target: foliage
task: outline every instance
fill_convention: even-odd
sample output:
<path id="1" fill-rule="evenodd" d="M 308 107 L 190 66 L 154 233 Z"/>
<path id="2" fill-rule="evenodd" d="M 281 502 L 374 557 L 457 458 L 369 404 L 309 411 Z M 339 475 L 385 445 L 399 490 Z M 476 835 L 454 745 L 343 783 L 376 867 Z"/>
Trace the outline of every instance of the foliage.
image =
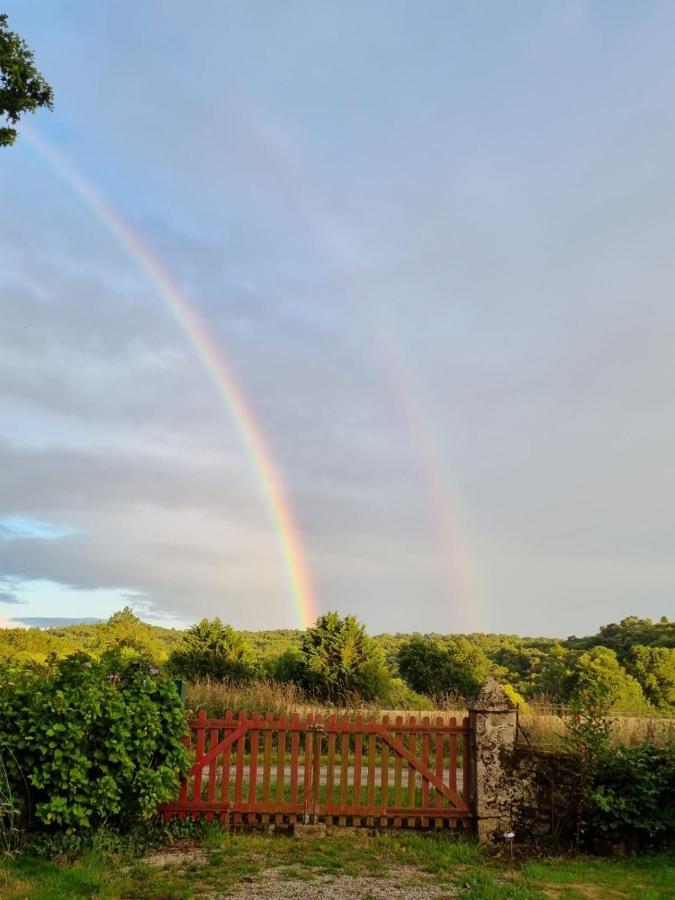
<path id="1" fill-rule="evenodd" d="M 455 692 L 466 698 L 474 694 L 491 668 L 490 662 L 483 650 L 470 640 L 462 636 L 448 639 L 443 647 L 436 639 L 415 635 L 400 647 L 398 653 L 398 665 L 400 673 L 414 691 L 438 697 L 446 693 Z"/>
<path id="2" fill-rule="evenodd" d="M 675 648 L 675 621 L 671 621 L 664 615 L 657 623 L 648 618 L 640 618 L 636 616 L 631 616 L 623 619 L 617 624 L 613 623 L 600 627 L 597 635 L 579 638 L 573 636 L 567 639 L 566 644 L 569 648 L 586 650 L 596 646 L 604 646 L 615 651 L 620 659 L 624 659 L 632 648 L 637 645 Z"/>
<path id="3" fill-rule="evenodd" d="M 502 683 L 502 688 L 511 701 L 519 710 L 521 714 L 527 715 L 531 714 L 531 710 L 524 697 L 509 683 Z"/>
<path id="4" fill-rule="evenodd" d="M 640 845 L 672 834 L 675 827 L 675 745 L 671 742 L 644 741 L 636 746 L 611 746 L 612 721 L 606 715 L 612 699 L 611 687 L 595 684 L 593 690 L 577 696 L 571 716 L 566 719 L 566 733 L 562 745 L 567 752 L 568 768 L 576 776 L 575 814 L 577 847 L 583 841 L 591 845 L 598 832 L 617 834 Z"/>
<path id="5" fill-rule="evenodd" d="M 646 697 L 656 708 L 666 710 L 675 707 L 675 649 L 663 647 L 634 645 L 630 650 L 626 666 L 627 670 L 639 682 Z"/>
<path id="6" fill-rule="evenodd" d="M 595 771 L 592 788 L 587 799 L 587 818 L 590 829 L 609 833 L 632 834 L 644 842 L 675 834 L 675 747 L 645 742 L 635 747 L 618 747 L 612 752 L 603 755 Z"/>
<path id="7" fill-rule="evenodd" d="M 241 681 L 249 679 L 255 674 L 254 659 L 249 646 L 242 636 L 227 625 L 223 625 L 219 618 L 213 620 L 203 619 L 185 633 L 182 643 L 172 654 L 169 660 L 169 666 L 172 671 L 185 678 L 191 680 L 207 678 L 236 680 Z"/>
<path id="8" fill-rule="evenodd" d="M 545 697 L 551 702 L 559 704 L 564 702 L 570 695 L 572 687 L 572 667 L 576 657 L 574 653 L 559 645 L 551 648 L 549 652 L 543 656 L 531 679 L 530 695 Z"/>
<path id="9" fill-rule="evenodd" d="M 621 667 L 614 650 L 598 646 L 580 655 L 573 665 L 571 680 L 571 697 L 575 700 L 586 698 L 606 704 L 607 709 L 615 712 L 624 711 L 649 711 L 649 705 L 638 682 Z"/>
<path id="10" fill-rule="evenodd" d="M 335 611 L 318 618 L 314 627 L 307 629 L 301 643 L 297 676 L 300 685 L 321 700 L 345 703 L 359 698 L 366 701 L 385 698 L 390 688 L 391 677 L 386 669 L 383 652 L 353 615 L 342 618 Z"/>
<path id="11" fill-rule="evenodd" d="M 593 780 L 601 762 L 608 752 L 610 742 L 611 722 L 607 717 L 609 699 L 605 690 L 600 688 L 592 692 L 577 695 L 572 705 L 571 714 L 564 721 L 566 730 L 562 740 L 563 749 L 571 762 L 571 769 L 577 781 L 573 799 L 575 826 L 575 840 L 577 848 L 580 847 L 586 821 L 586 816 Z"/>
<path id="12" fill-rule="evenodd" d="M 402 678 L 391 678 L 388 689 L 380 700 L 382 705 L 395 710 L 423 710 L 428 711 L 434 706 L 434 702 L 429 696 L 414 691 Z M 451 708 L 455 708 L 457 704 L 453 703 Z"/>
<path id="13" fill-rule="evenodd" d="M 371 639 L 384 654 L 386 668 L 391 677 L 401 676 L 411 692 L 406 700 L 386 672 L 377 693 L 383 705 L 419 708 L 420 696 L 434 695 L 431 705 L 463 706 L 460 696 L 471 694 L 486 671 L 510 685 L 530 703 L 564 706 L 586 685 L 597 677 L 614 685 L 616 692 L 613 712 L 666 715 L 675 708 L 673 681 L 675 650 L 669 643 L 675 626 L 666 619 L 656 623 L 632 616 L 618 625 L 602 626 L 599 635 L 562 641 L 548 638 L 522 638 L 514 635 L 472 634 L 468 636 L 383 634 Z M 163 667 L 172 655 L 186 651 L 186 632 L 144 623 L 127 607 L 104 622 L 50 628 L 0 629 L 0 663 L 46 662 L 52 655 L 62 658 L 81 650 L 98 659 L 112 649 L 119 649 L 127 658 L 143 657 Z M 213 675 L 238 679 L 258 675 L 283 683 L 302 683 L 300 650 L 305 636 L 299 631 L 229 632 L 231 640 L 248 648 L 244 656 L 244 672 L 231 664 L 214 666 Z M 376 667 L 379 678 L 383 671 L 379 663 Z"/>
<path id="14" fill-rule="evenodd" d="M 98 657 L 114 648 L 121 648 L 129 657 L 137 654 L 150 658 L 157 665 L 165 663 L 171 651 L 179 645 L 183 636 L 182 632 L 173 629 L 150 625 L 141 621 L 128 606 L 110 616 L 107 622 L 81 624 L 44 629 L 34 628 L 0 629 L 0 659 L 9 664 L 28 662 L 45 663 L 49 657 L 63 658 L 79 651 Z"/>
<path id="15" fill-rule="evenodd" d="M 443 649 L 438 641 L 415 634 L 410 640 L 400 646 L 397 656 L 398 668 L 404 680 L 417 692 L 438 696 L 447 690 L 444 670 L 445 654 Z"/>
<path id="16" fill-rule="evenodd" d="M 186 727 L 185 716 L 174 684 L 140 659 L 126 660 L 118 650 L 97 661 L 81 653 L 53 663 L 45 670 L 33 665 L 9 669 L 0 687 L 0 751 L 4 755 L 15 796 L 22 796 L 24 777 L 29 789 L 24 810 L 44 825 L 60 826 L 68 831 L 91 828 L 103 822 L 122 826 L 154 815 L 157 803 L 175 796 L 188 759 L 181 739 Z"/>
<path id="17" fill-rule="evenodd" d="M 284 684 L 298 682 L 300 678 L 301 657 L 299 651 L 294 649 L 288 649 L 279 655 L 271 658 L 265 661 L 264 668 L 267 675 L 274 681 Z"/>
<path id="18" fill-rule="evenodd" d="M 33 113 L 40 107 L 53 108 L 53 94 L 52 89 L 33 64 L 33 54 L 21 37 L 7 28 L 8 16 L 0 13 L 0 116 L 4 116 L 11 125 L 0 127 L 0 147 L 14 144 L 17 134 L 16 129 L 10 126 L 17 124 L 24 113 L 28 112 Z"/>
<path id="19" fill-rule="evenodd" d="M 524 694 L 532 691 L 538 673 L 544 660 L 548 658 L 548 653 L 553 654 L 559 647 L 553 646 L 544 650 L 539 647 L 532 646 L 521 639 L 507 639 L 488 654 L 492 663 L 500 668 L 507 676 L 510 682 L 519 693 Z"/>

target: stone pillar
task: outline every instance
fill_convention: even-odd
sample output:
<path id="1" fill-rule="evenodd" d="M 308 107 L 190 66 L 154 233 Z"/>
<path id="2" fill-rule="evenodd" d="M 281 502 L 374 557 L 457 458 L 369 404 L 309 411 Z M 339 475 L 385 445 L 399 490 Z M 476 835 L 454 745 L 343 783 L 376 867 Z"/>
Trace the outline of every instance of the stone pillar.
<path id="1" fill-rule="evenodd" d="M 515 746 L 517 725 L 517 713 L 514 705 L 494 678 L 488 677 L 481 686 L 469 709 L 471 733 L 471 805 L 476 818 L 478 840 L 483 843 L 492 841 L 495 837 L 511 829 L 511 816 L 513 784 L 511 774 L 511 754 Z"/>

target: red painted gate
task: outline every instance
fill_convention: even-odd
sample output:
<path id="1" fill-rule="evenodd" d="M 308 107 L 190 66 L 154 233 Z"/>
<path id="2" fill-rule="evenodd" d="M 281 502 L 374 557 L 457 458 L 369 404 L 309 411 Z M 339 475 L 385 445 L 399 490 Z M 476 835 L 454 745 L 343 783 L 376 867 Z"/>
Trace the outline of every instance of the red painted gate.
<path id="1" fill-rule="evenodd" d="M 234 823 L 284 823 L 324 821 L 329 824 L 427 828 L 467 824 L 470 820 L 469 720 L 441 717 L 381 718 L 294 715 L 290 718 L 241 714 L 235 719 L 229 711 L 224 719 L 207 719 L 203 709 L 191 722 L 186 744 L 194 750 L 195 760 L 176 800 L 159 807 L 165 817 L 204 816 Z"/>

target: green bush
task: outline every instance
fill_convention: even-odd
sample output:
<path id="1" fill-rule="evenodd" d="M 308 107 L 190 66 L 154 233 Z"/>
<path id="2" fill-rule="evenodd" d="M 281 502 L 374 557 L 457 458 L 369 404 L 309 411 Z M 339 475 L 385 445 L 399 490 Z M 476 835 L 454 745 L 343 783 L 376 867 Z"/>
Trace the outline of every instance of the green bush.
<path id="1" fill-rule="evenodd" d="M 244 637 L 230 626 L 224 624 L 217 618 L 210 620 L 205 618 L 185 631 L 181 644 L 172 653 L 169 660 L 169 666 L 172 671 L 190 681 L 208 678 L 218 680 L 245 681 L 251 679 L 256 673 L 255 659 L 251 649 Z"/>
<path id="2" fill-rule="evenodd" d="M 575 660 L 572 671 L 572 679 L 571 700 L 586 696 L 602 698 L 610 711 L 638 713 L 650 711 L 651 707 L 645 697 L 638 681 L 621 666 L 614 651 L 608 648 L 597 646 L 585 652 Z"/>
<path id="3" fill-rule="evenodd" d="M 587 802 L 587 826 L 591 833 L 599 831 L 603 833 L 636 836 L 639 841 L 649 843 L 675 833 L 675 748 L 646 742 L 634 747 L 618 747 L 605 754 L 596 769 Z"/>
<path id="4" fill-rule="evenodd" d="M 302 638 L 297 676 L 300 685 L 318 699 L 339 703 L 378 700 L 387 696 L 390 690 L 391 676 L 387 670 L 382 649 L 366 632 L 365 627 L 359 623 L 354 616 L 341 617 L 334 611 L 318 618 L 314 627 L 307 629 Z"/>
<path id="5" fill-rule="evenodd" d="M 25 812 L 42 824 L 72 831 L 105 825 L 124 827 L 155 815 L 157 803 L 176 797 L 181 777 L 187 769 L 188 756 L 181 739 L 187 728 L 186 718 L 174 683 L 141 659 L 125 660 L 120 653 L 107 654 L 99 661 L 79 653 L 46 667 L 26 666 L 7 671 L 0 687 L 0 752 L 6 761 L 15 797 L 24 797 Z"/>
<path id="6" fill-rule="evenodd" d="M 438 698 L 445 694 L 455 693 L 465 698 L 474 695 L 491 668 L 491 664 L 481 647 L 462 636 L 450 638 L 442 645 L 435 639 L 416 635 L 400 646 L 397 657 L 398 666 L 401 676 L 415 692 L 429 695 Z"/>

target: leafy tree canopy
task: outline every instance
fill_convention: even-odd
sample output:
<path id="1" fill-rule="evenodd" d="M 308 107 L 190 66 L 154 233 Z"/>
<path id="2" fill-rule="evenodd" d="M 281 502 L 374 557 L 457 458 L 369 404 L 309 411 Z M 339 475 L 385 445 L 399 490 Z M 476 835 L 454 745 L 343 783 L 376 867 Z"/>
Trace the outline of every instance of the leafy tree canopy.
<path id="1" fill-rule="evenodd" d="M 437 698 L 444 694 L 455 693 L 468 697 L 476 692 L 480 684 L 493 667 L 482 648 L 464 636 L 453 637 L 447 640 L 444 646 L 434 639 L 416 635 L 400 647 L 398 654 L 398 664 L 401 675 L 415 691 L 428 694 Z"/>
<path id="2" fill-rule="evenodd" d="M 581 638 L 569 637 L 565 644 L 572 649 L 589 649 L 594 646 L 604 646 L 616 651 L 620 659 L 626 658 L 632 647 L 636 645 L 670 647 L 675 648 L 675 622 L 671 622 L 664 616 L 656 623 L 648 618 L 640 618 L 636 616 L 630 616 L 621 620 L 618 624 L 614 623 L 602 626 L 596 635 Z"/>
<path id="3" fill-rule="evenodd" d="M 0 146 L 12 146 L 16 140 L 17 132 L 13 125 L 17 124 L 24 113 L 33 113 L 40 107 L 53 108 L 53 93 L 51 87 L 35 67 L 33 60 L 33 54 L 23 39 L 17 34 L 9 30 L 7 24 L 8 18 L 6 14 L 0 14 L 0 115 L 6 119 L 9 125 L 0 127 Z"/>
<path id="4" fill-rule="evenodd" d="M 634 645 L 631 649 L 626 665 L 627 670 L 639 682 L 646 697 L 655 707 L 666 710 L 675 706 L 675 649 L 666 647 Z"/>
<path id="5" fill-rule="evenodd" d="M 615 651 L 605 647 L 595 647 L 579 656 L 574 665 L 572 676 L 572 697 L 602 699 L 610 710 L 634 712 L 648 709 L 649 705 L 637 680 L 627 673 L 619 662 Z"/>
<path id="6" fill-rule="evenodd" d="M 366 632 L 365 627 L 353 616 L 340 617 L 337 612 L 331 612 L 318 618 L 314 627 L 307 629 L 303 636 L 299 654 L 298 679 L 302 686 L 311 691 L 318 697 L 334 702 L 345 702 L 356 697 L 366 700 L 383 699 L 389 688 L 390 677 L 385 665 L 384 654 L 381 648 Z"/>

